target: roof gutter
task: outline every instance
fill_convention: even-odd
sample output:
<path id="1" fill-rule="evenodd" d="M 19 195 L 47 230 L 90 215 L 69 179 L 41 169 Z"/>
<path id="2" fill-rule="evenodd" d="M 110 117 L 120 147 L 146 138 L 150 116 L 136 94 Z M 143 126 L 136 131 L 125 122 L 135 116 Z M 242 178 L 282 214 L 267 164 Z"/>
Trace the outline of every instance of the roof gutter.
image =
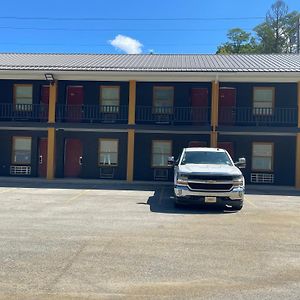
<path id="1" fill-rule="evenodd" d="M 157 82 L 157 81 L 170 82 L 209 82 L 213 81 L 220 82 L 300 82 L 300 72 L 221 72 L 170 72 L 150 72 L 100 71 L 66 71 L 23 70 L 4 70 L 0 72 L 0 79 L 27 80 L 45 80 L 45 73 L 51 73 L 56 80 L 94 81 L 127 81 L 131 80 Z"/>

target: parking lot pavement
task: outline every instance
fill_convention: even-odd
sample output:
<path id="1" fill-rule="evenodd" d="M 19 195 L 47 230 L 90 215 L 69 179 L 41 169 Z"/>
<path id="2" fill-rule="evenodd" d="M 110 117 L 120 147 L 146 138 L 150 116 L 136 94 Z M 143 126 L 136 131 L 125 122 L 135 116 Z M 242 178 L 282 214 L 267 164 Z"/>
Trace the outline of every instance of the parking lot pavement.
<path id="1" fill-rule="evenodd" d="M 248 192 L 242 212 L 233 212 L 217 209 L 198 207 L 174 209 L 171 188 L 163 186 L 153 187 L 149 186 L 132 188 L 116 186 L 115 190 L 109 188 L 65 185 L 35 187 L 31 183 L 20 188 L 8 184 L 0 188 L 0 299 L 164 299 L 299 299 L 300 291 L 300 196 L 285 191 L 267 195 L 261 192 Z"/>

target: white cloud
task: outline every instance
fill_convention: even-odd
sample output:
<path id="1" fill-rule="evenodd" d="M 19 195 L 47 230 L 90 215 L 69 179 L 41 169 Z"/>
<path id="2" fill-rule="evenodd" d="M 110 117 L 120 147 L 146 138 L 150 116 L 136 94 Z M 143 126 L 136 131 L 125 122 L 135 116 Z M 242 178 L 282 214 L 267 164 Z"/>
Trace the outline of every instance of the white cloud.
<path id="1" fill-rule="evenodd" d="M 127 53 L 128 54 L 138 54 L 142 53 L 142 48 L 143 46 L 139 41 L 127 36 L 122 35 L 118 34 L 114 39 L 109 41 L 110 44 L 116 48 L 121 50 Z"/>

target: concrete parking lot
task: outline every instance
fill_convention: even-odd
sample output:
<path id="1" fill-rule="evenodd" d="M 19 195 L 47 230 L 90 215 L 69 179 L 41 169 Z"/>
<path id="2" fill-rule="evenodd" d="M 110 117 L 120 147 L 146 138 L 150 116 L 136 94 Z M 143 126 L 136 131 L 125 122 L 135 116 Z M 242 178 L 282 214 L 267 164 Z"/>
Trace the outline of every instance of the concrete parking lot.
<path id="1" fill-rule="evenodd" d="M 198 207 L 174 209 L 171 188 L 167 186 L 138 185 L 134 187 L 120 184 L 112 185 L 52 183 L 12 183 L 8 181 L 0 184 L 0 299 L 300 299 L 300 193 L 294 190 L 249 189 L 242 212 L 234 212 Z"/>

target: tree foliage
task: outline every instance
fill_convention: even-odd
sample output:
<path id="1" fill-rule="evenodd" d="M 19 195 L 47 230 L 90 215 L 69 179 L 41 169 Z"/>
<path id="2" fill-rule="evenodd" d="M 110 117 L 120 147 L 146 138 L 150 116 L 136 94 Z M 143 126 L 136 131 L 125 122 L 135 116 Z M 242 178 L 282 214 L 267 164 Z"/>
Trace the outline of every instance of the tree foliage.
<path id="1" fill-rule="evenodd" d="M 257 51 L 257 45 L 255 40 L 256 39 L 251 36 L 251 33 L 247 33 L 247 32 L 239 28 L 234 28 L 229 30 L 227 35 L 229 42 L 226 43 L 218 47 L 217 53 L 220 54 L 229 54 L 248 53 L 256 53 Z"/>
<path id="2" fill-rule="evenodd" d="M 268 11 L 264 22 L 258 25 L 253 29 L 254 35 L 239 28 L 234 28 L 229 30 L 227 35 L 228 41 L 217 48 L 217 53 L 222 54 L 251 53 L 292 53 L 296 51 L 296 39 L 298 27 L 297 24 L 300 15 L 298 11 L 289 12 L 288 7 L 285 2 L 281 0 L 277 0 Z"/>

